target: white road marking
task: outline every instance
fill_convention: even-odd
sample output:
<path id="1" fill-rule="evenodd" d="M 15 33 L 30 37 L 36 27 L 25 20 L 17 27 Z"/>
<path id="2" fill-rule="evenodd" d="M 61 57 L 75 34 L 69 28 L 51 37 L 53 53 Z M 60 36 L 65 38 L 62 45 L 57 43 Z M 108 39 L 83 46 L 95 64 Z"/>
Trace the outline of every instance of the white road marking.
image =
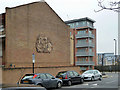
<path id="1" fill-rule="evenodd" d="M 84 85 L 90 85 L 88 83 L 86 84 L 81 84 Z"/>
<path id="2" fill-rule="evenodd" d="M 91 85 L 95 85 L 95 86 L 99 84 L 93 84 Z"/>
<path id="3" fill-rule="evenodd" d="M 112 81 L 110 82 L 106 82 L 108 85 L 108 83 L 112 83 L 116 81 Z"/>
<path id="4" fill-rule="evenodd" d="M 94 87 L 89 87 L 92 88 L 96 88 Z"/>

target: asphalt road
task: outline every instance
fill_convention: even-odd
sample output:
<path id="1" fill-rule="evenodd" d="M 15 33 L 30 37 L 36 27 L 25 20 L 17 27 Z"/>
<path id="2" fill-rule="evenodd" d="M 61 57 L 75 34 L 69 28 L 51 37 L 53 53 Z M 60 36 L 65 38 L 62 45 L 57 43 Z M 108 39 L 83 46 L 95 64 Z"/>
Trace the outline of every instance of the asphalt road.
<path id="1" fill-rule="evenodd" d="M 107 73 L 105 74 L 109 77 L 105 78 L 103 78 L 102 81 L 96 80 L 98 81 L 86 81 L 82 84 L 80 84 L 69 86 L 64 86 L 60 89 L 58 90 L 67 89 L 72 89 L 70 88 L 75 89 L 80 89 L 81 87 L 81 90 L 83 89 L 84 90 L 89 90 L 87 89 L 91 90 L 95 89 L 96 90 L 97 89 L 98 90 L 102 88 L 103 89 L 115 90 L 113 89 L 118 90 L 118 80 L 120 83 L 120 79 L 117 78 L 119 77 L 120 78 L 119 76 L 120 74 L 116 73 Z"/>
<path id="2" fill-rule="evenodd" d="M 117 73 L 111 72 L 113 73 L 107 73 L 105 74 L 109 77 L 105 78 L 103 78 L 102 81 L 96 80 L 98 81 L 86 81 L 82 84 L 75 84 L 71 86 L 64 86 L 60 89 L 53 89 L 56 90 L 65 90 L 63 89 L 68 90 L 74 90 L 72 89 L 79 90 L 94 90 L 92 89 L 97 90 L 95 89 L 100 90 L 107 90 L 105 89 L 110 90 L 118 90 L 118 86 L 120 86 L 120 72 L 119 74 Z M 33 87 L 27 87 L 24 89 L 24 86 L 23 88 L 21 87 L 22 88 L 18 90 L 44 90 L 46 90 L 44 88 L 34 87 L 33 88 L 33 89 L 31 88 Z M 16 90 L 19 88 L 14 89 L 14 87 L 10 88 L 12 89 L 8 88 L 10 89 L 5 88 L 7 89 L 1 89 L 4 90 Z"/>

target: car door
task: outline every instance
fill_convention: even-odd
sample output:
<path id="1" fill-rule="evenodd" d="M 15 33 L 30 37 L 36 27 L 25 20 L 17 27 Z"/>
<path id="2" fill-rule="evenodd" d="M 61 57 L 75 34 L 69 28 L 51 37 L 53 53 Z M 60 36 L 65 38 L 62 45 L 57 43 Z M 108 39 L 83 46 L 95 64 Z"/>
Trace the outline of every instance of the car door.
<path id="1" fill-rule="evenodd" d="M 100 75 L 98 71 L 96 69 L 96 76 L 98 80 L 100 77 Z"/>
<path id="2" fill-rule="evenodd" d="M 99 75 L 97 71 L 94 71 L 95 79 L 97 80 L 99 77 Z"/>
<path id="3" fill-rule="evenodd" d="M 73 82 L 80 82 L 81 78 L 79 74 L 77 72 L 73 71 L 74 75 L 74 79 L 75 81 Z"/>
<path id="4" fill-rule="evenodd" d="M 75 81 L 75 77 L 72 71 L 69 71 L 68 74 L 70 75 L 68 75 L 70 79 L 72 82 L 73 83 L 75 83 L 76 79 Z"/>
<path id="5" fill-rule="evenodd" d="M 48 87 L 48 81 L 47 76 L 43 73 L 41 74 L 40 75 L 41 83 L 43 86 L 44 87 Z"/>
<path id="6" fill-rule="evenodd" d="M 48 81 L 48 86 L 51 87 L 56 87 L 57 83 L 57 79 L 56 81 L 55 77 L 48 73 L 46 73 L 46 74 Z"/>

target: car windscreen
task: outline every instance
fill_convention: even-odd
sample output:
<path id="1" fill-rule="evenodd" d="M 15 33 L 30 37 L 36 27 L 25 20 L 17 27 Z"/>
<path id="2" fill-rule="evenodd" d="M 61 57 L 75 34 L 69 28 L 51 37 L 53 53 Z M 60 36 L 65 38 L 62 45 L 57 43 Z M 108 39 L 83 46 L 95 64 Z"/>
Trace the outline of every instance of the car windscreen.
<path id="1" fill-rule="evenodd" d="M 21 79 L 25 80 L 23 79 L 32 79 L 34 75 L 35 74 L 27 74 Z"/>
<path id="2" fill-rule="evenodd" d="M 60 72 L 56 75 L 58 76 L 61 75 L 65 75 L 66 73 L 66 71 L 62 72 Z"/>

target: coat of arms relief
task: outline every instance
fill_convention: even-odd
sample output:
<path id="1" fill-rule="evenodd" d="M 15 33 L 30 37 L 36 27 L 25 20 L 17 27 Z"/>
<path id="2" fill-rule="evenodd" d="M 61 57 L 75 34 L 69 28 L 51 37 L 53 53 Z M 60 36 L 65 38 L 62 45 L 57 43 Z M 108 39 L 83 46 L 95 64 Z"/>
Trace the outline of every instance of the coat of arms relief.
<path id="1" fill-rule="evenodd" d="M 49 38 L 41 34 L 39 35 L 38 36 L 36 42 L 36 51 L 39 53 L 49 53 L 53 50 L 53 46 Z"/>

